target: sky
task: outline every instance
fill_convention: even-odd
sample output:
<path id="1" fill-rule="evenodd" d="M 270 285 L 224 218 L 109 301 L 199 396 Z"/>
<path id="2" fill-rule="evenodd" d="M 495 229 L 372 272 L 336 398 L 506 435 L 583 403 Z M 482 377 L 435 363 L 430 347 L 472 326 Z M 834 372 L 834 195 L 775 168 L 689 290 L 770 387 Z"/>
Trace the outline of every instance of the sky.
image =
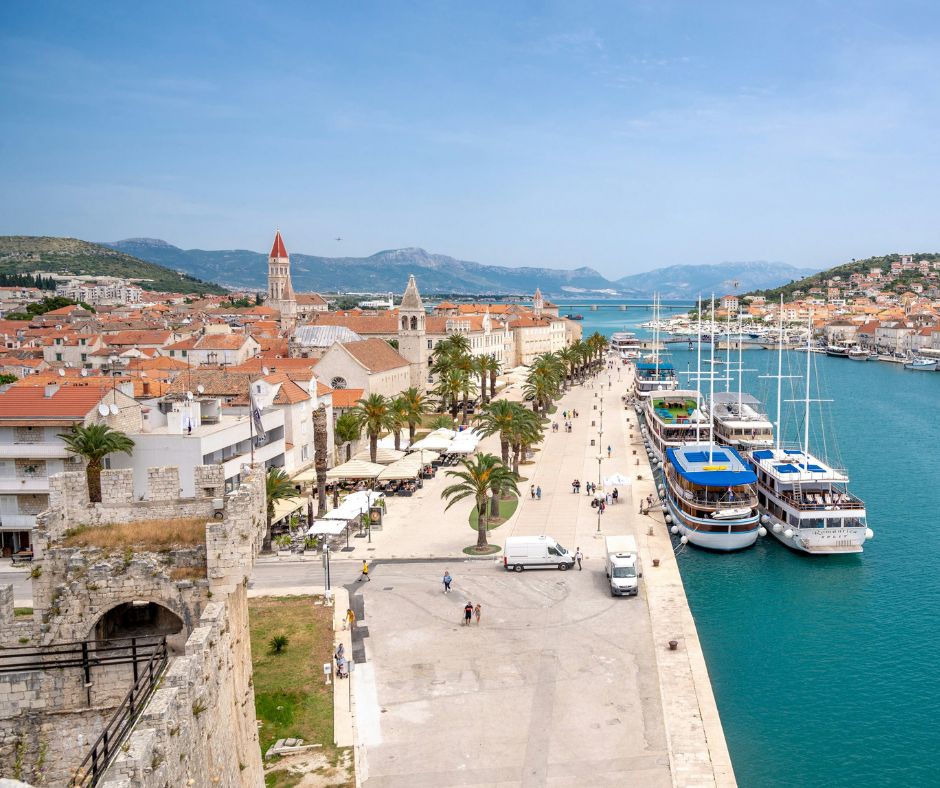
<path id="1" fill-rule="evenodd" d="M 762 259 L 818 268 L 889 251 L 940 251 L 940 8 L 933 2 L 788 1 L 448 2 L 30 2 L 0 3 L 0 234 L 74 236 L 99 242 L 146 235 L 186 248 L 266 250 L 279 227 L 290 251 L 331 256 L 367 254 L 410 245 L 487 264 L 568 267 L 588 265 L 613 278 L 666 265 Z"/>

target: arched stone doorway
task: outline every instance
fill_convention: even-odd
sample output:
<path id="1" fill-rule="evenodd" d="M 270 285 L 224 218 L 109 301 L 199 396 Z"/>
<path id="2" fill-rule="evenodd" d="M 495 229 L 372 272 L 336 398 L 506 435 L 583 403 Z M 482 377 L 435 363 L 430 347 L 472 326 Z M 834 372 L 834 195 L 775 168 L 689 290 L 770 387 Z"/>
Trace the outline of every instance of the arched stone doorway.
<path id="1" fill-rule="evenodd" d="M 168 646 L 173 653 L 179 653 L 183 651 L 188 634 L 184 630 L 183 620 L 170 609 L 158 603 L 147 600 L 135 600 L 117 605 L 109 610 L 99 618 L 93 630 L 92 637 L 96 640 L 108 640 L 126 638 L 167 637 Z"/>

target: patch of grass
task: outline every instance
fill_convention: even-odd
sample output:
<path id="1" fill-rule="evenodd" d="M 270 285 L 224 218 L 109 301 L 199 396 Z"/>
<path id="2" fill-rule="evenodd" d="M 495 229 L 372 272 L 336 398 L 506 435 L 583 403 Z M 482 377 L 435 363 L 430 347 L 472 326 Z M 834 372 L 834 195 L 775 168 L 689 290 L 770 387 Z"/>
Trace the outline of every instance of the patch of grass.
<path id="1" fill-rule="evenodd" d="M 276 770 L 265 774 L 265 788 L 294 788 L 299 785 L 304 779 L 304 775 L 293 773 L 287 770 Z"/>
<path id="2" fill-rule="evenodd" d="M 257 718 L 263 722 L 259 730 L 262 754 L 279 738 L 302 738 L 306 744 L 321 743 L 324 750 L 333 751 L 333 684 L 325 685 L 322 664 L 332 661 L 333 640 L 331 607 L 315 604 L 313 596 L 297 597 L 263 597 L 249 600 L 249 611 L 256 708 Z M 270 653 L 269 644 L 274 635 L 287 634 L 291 646 L 277 655 Z"/>
<path id="3" fill-rule="evenodd" d="M 490 517 L 487 522 L 487 531 L 490 531 L 506 522 L 514 513 L 518 505 L 518 498 L 515 497 L 508 500 L 500 500 L 499 505 L 499 518 L 494 518 Z M 475 531 L 477 531 L 477 509 L 475 505 L 470 513 L 468 520 L 468 525 Z"/>
<path id="4" fill-rule="evenodd" d="M 488 544 L 482 549 L 475 545 L 470 546 L 463 548 L 462 553 L 473 556 L 486 555 L 492 555 L 501 551 L 500 546 Z"/>
<path id="5" fill-rule="evenodd" d="M 134 548 L 154 551 L 179 547 L 194 547 L 205 543 L 206 518 L 179 518 L 168 520 L 140 521 L 121 524 L 112 524 L 100 526 L 83 526 L 69 530 L 61 544 L 66 547 L 95 547 L 111 550 L 129 550 Z"/>
<path id="6" fill-rule="evenodd" d="M 14 607 L 14 615 L 17 617 L 23 617 L 32 616 L 34 611 L 33 607 Z"/>
<path id="7" fill-rule="evenodd" d="M 173 567 L 169 573 L 170 578 L 175 581 L 186 580 L 192 580 L 205 579 L 207 575 L 206 567 L 204 566 L 193 566 Z"/>

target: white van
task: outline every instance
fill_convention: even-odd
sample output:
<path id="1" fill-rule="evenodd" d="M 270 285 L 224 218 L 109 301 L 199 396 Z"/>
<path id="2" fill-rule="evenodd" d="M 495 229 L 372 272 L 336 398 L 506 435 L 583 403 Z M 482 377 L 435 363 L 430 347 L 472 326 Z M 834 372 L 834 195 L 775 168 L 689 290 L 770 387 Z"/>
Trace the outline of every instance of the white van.
<path id="1" fill-rule="evenodd" d="M 534 537 L 507 537 L 504 552 L 504 569 L 520 572 L 528 568 L 556 568 L 564 571 L 574 566 L 575 558 L 564 547 L 548 536 L 538 536 Z"/>
<path id="2" fill-rule="evenodd" d="M 605 540 L 605 563 L 606 575 L 610 583 L 610 591 L 613 596 L 621 596 L 638 595 L 638 578 L 643 576 L 635 538 L 631 535 L 625 536 L 608 536 Z"/>

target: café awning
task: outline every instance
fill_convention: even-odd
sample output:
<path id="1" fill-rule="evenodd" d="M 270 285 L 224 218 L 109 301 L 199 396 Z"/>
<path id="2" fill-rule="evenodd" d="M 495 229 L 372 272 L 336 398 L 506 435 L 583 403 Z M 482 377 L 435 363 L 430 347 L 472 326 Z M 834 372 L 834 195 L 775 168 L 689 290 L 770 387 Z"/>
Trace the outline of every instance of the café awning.
<path id="1" fill-rule="evenodd" d="M 354 479 L 374 479 L 384 470 L 384 466 L 361 460 L 354 459 L 333 468 L 327 472 L 327 480 Z"/>
<path id="2" fill-rule="evenodd" d="M 376 463 L 383 465 L 388 465 L 404 457 L 405 453 L 404 451 L 378 446 L 376 454 Z M 371 463 L 370 454 L 368 447 L 353 456 L 353 460 L 360 460 Z"/>

